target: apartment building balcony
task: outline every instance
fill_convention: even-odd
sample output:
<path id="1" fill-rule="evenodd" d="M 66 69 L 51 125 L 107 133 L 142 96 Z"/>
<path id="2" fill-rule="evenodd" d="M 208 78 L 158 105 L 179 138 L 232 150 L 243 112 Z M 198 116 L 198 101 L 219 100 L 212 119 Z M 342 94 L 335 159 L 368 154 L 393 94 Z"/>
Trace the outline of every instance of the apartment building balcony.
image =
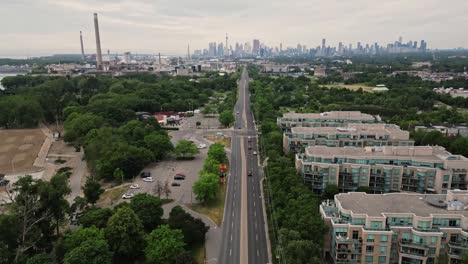
<path id="1" fill-rule="evenodd" d="M 468 243 L 460 242 L 454 242 L 450 241 L 448 242 L 449 248 L 450 248 L 466 250 L 468 250 Z"/>
<path id="2" fill-rule="evenodd" d="M 418 258 L 416 259 L 420 259 L 427 258 L 429 249 L 425 244 L 416 243 L 411 240 L 400 240 L 399 245 L 399 250 L 400 254 L 408 255 L 409 256 L 414 256 Z"/>

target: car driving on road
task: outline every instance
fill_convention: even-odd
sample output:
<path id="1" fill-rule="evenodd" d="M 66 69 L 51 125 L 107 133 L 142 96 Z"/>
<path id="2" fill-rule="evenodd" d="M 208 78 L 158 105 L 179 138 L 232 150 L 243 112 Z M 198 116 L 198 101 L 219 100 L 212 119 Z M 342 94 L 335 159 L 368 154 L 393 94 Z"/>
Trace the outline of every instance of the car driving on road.
<path id="1" fill-rule="evenodd" d="M 181 184 L 176 182 L 172 182 L 171 186 L 181 186 Z"/>

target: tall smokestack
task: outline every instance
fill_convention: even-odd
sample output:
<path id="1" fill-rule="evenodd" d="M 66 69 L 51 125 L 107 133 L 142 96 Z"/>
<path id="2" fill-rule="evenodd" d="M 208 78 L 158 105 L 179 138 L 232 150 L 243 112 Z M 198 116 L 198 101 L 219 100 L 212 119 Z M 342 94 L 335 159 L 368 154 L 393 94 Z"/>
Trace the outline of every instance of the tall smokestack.
<path id="1" fill-rule="evenodd" d="M 85 60 L 84 46 L 83 43 L 82 31 L 80 31 L 80 38 L 81 50 L 82 60 Z"/>
<path id="2" fill-rule="evenodd" d="M 95 29 L 96 47 L 97 51 L 96 56 L 96 63 L 97 61 L 96 68 L 98 70 L 102 70 L 102 57 L 100 39 L 99 29 L 98 18 L 98 14 L 96 13 L 94 13 L 94 23 Z"/>

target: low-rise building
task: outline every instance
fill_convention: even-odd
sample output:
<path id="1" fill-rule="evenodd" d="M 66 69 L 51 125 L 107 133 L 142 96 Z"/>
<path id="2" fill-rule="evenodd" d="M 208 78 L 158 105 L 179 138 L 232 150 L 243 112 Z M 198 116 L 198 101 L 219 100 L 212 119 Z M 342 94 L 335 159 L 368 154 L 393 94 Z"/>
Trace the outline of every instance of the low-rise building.
<path id="1" fill-rule="evenodd" d="M 442 147 L 436 146 L 392 146 L 359 148 L 355 147 L 339 147 L 314 146 L 306 148 L 304 153 L 296 154 L 296 169 L 302 176 L 305 183 L 311 187 L 313 191 L 319 194 L 323 192 L 328 184 L 336 184 L 341 192 L 356 191 L 358 187 L 368 187 L 371 193 L 379 193 L 398 192 L 402 191 L 424 193 L 445 193 L 451 189 L 467 189 L 468 179 L 467 175 L 468 169 L 468 159 L 460 155 L 453 155 Z"/>
<path id="2" fill-rule="evenodd" d="M 457 136 L 468 137 L 468 127 L 466 126 L 456 126 L 458 125 L 452 126 L 447 126 L 435 125 L 433 126 L 415 126 L 414 128 L 416 132 L 427 132 L 438 131 L 444 135 L 444 136 L 451 137 Z"/>
<path id="3" fill-rule="evenodd" d="M 285 152 L 302 152 L 306 147 L 320 145 L 332 147 L 354 146 L 358 147 L 375 146 L 414 146 L 414 141 L 409 139 L 409 132 L 401 130 L 399 126 L 392 124 L 387 124 L 380 123 L 376 124 L 349 124 L 345 127 L 291 127 L 291 133 L 284 133 L 283 138 L 283 147 Z"/>
<path id="4" fill-rule="evenodd" d="M 434 264 L 440 261 L 439 257 L 447 259 L 449 264 L 460 264 L 463 256 L 468 253 L 468 191 L 450 190 L 445 194 L 417 194 L 401 193 L 379 194 L 353 193 L 343 193 L 335 195 L 334 201 L 324 201 L 320 207 L 320 212 L 325 222 L 329 227 L 329 233 L 325 236 L 324 257 L 328 259 L 333 263 L 369 263 Z"/>
<path id="5" fill-rule="evenodd" d="M 291 132 L 291 127 L 335 127 L 344 126 L 348 124 L 357 123 L 380 123 L 382 119 L 378 116 L 375 116 L 363 113 L 359 111 L 330 111 L 332 112 L 314 113 L 286 113 L 281 117 L 277 117 L 277 123 L 281 128 L 284 132 Z"/>

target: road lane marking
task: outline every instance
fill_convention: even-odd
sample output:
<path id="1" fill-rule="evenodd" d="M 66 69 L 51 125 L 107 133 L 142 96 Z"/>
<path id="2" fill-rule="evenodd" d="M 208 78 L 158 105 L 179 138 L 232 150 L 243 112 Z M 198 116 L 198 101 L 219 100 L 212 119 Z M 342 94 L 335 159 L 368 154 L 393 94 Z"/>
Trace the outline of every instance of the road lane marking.
<path id="1" fill-rule="evenodd" d="M 234 222 L 231 223 L 231 228 L 233 228 L 234 224 Z"/>
<path id="2" fill-rule="evenodd" d="M 256 234 L 256 239 L 258 242 L 258 234 Z"/>
<path id="3" fill-rule="evenodd" d="M 254 215 L 256 218 L 256 211 L 254 211 Z"/>
<path id="4" fill-rule="evenodd" d="M 232 253 L 232 249 L 230 249 L 229 253 L 230 252 L 229 254 L 231 257 Z"/>
<path id="5" fill-rule="evenodd" d="M 255 208 L 256 205 L 255 200 L 253 204 Z"/>
<path id="6" fill-rule="evenodd" d="M 230 239 L 232 242 L 233 238 L 232 235 L 231 233 Z"/>
<path id="7" fill-rule="evenodd" d="M 259 257 L 259 250 L 257 248 L 257 257 Z"/>
<path id="8" fill-rule="evenodd" d="M 241 172 L 242 170 L 241 179 L 241 205 L 240 238 L 240 263 L 244 264 L 248 264 L 248 222 L 248 210 L 247 201 L 248 197 L 247 190 L 247 184 L 248 182 L 246 177 L 247 173 L 246 160 L 245 142 L 241 140 L 240 148 L 241 146 L 241 157 L 242 161 Z M 244 114 L 245 116 L 245 111 Z"/>

